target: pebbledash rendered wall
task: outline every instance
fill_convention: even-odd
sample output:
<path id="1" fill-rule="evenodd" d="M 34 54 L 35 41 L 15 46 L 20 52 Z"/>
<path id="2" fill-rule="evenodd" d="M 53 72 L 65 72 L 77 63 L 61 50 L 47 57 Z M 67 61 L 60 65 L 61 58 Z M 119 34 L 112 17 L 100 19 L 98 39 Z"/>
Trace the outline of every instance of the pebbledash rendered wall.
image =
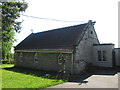
<path id="1" fill-rule="evenodd" d="M 72 69 L 73 71 L 72 64 L 72 54 L 70 53 L 63 53 L 61 54 L 65 57 L 66 57 L 65 67 L 64 64 L 58 64 L 58 57 L 61 53 L 45 53 L 37 52 L 38 56 L 38 60 L 36 63 L 34 59 L 35 57 L 35 52 L 24 52 L 23 50 L 22 54 L 22 56 L 21 58 L 20 52 L 15 52 L 15 59 L 16 57 L 15 61 L 16 59 L 15 64 L 15 66 L 19 67 L 28 68 L 42 70 L 54 72 L 59 72 L 65 70 L 65 73 L 70 74 L 74 73 L 73 72 Z"/>
<path id="2" fill-rule="evenodd" d="M 114 51 L 115 51 L 116 59 L 116 66 L 120 66 L 120 48 L 115 48 Z"/>
<path id="3" fill-rule="evenodd" d="M 93 64 L 94 66 L 107 67 L 112 67 L 113 66 L 113 62 L 112 59 L 113 61 L 112 54 L 112 53 L 114 49 L 114 44 L 97 44 L 99 45 L 94 45 L 94 55 L 93 55 L 94 57 L 93 61 L 94 59 Z M 102 51 L 100 52 L 106 51 L 106 59 L 104 62 L 103 60 L 99 61 L 98 58 L 98 51 Z"/>
<path id="4" fill-rule="evenodd" d="M 88 63 L 93 63 L 93 44 L 99 44 L 99 41 L 93 26 L 91 24 L 86 31 L 82 39 L 79 44 L 76 48 L 76 51 L 74 53 L 74 74 L 79 74 L 83 71 L 85 70 L 87 62 Z"/>

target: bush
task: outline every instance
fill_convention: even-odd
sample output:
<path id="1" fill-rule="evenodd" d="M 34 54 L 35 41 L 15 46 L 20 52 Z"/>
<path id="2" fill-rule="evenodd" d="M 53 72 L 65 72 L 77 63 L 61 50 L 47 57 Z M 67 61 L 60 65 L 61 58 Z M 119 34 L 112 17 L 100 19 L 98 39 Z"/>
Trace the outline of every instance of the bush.
<path id="1" fill-rule="evenodd" d="M 14 59 L 14 55 L 15 54 L 11 53 L 9 54 L 8 54 L 6 58 L 3 58 L 3 61 L 10 61 Z"/>

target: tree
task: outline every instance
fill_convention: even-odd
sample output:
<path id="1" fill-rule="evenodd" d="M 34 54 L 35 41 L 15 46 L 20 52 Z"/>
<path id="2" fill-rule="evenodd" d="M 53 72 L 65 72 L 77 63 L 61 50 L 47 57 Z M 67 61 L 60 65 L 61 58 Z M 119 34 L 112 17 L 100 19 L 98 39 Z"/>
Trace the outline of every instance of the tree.
<path id="1" fill-rule="evenodd" d="M 5 60 L 11 59 L 10 58 L 11 54 L 11 50 L 13 46 L 13 43 L 16 41 L 15 37 L 15 33 L 19 33 L 21 28 L 21 26 L 20 26 L 22 22 L 19 22 L 15 20 L 17 19 L 21 16 L 19 15 L 24 12 L 28 6 L 28 4 L 24 1 L 20 2 L 2 2 L 0 5 L 0 6 L 2 9 L 2 16 L 1 14 L 2 18 L 0 19 L 2 22 L 2 59 Z"/>

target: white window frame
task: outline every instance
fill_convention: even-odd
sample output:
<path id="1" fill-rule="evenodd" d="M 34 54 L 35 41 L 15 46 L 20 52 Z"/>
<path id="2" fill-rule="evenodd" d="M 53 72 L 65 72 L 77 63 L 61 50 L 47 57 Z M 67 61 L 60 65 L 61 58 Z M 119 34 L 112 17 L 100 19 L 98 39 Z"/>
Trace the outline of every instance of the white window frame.
<path id="1" fill-rule="evenodd" d="M 103 61 L 107 61 L 107 54 L 106 56 L 107 52 L 108 51 L 103 50 L 102 53 L 102 59 Z"/>
<path id="2" fill-rule="evenodd" d="M 104 62 L 107 61 L 107 55 L 106 54 L 107 54 L 107 51 L 104 50 L 101 51 L 101 50 L 98 50 L 97 53 L 98 53 L 98 51 L 101 53 L 101 56 L 100 57 L 102 58 L 99 60 L 99 56 L 98 56 L 98 60 L 100 63 L 102 61 Z M 98 54 L 97 54 L 98 55 Z"/>

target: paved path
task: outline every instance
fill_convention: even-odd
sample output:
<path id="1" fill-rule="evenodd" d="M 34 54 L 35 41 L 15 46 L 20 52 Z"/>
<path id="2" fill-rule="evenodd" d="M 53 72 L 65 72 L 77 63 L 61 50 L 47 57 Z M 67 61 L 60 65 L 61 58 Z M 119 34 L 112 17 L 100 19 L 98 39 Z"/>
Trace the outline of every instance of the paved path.
<path id="1" fill-rule="evenodd" d="M 99 72 L 101 73 L 97 72 L 95 73 L 89 77 L 83 80 L 82 83 L 78 80 L 77 82 L 69 82 L 61 84 L 51 87 L 48 88 L 118 88 L 118 74 L 116 73 L 106 72 L 108 73 L 104 72 L 105 73 L 101 72 L 103 73 Z"/>

